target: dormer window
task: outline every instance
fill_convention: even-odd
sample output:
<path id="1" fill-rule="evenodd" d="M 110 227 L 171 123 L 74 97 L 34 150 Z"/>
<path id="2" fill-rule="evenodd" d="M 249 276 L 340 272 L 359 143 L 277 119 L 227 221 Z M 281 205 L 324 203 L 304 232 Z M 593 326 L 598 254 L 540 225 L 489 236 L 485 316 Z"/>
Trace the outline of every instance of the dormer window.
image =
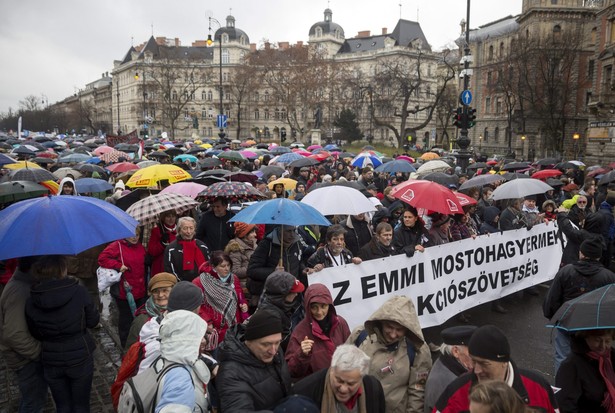
<path id="1" fill-rule="evenodd" d="M 228 33 L 227 35 L 226 33 L 222 35 L 222 43 L 228 43 L 229 41 Z"/>
<path id="2" fill-rule="evenodd" d="M 323 35 L 322 29 L 321 27 L 317 27 L 315 31 L 316 38 L 317 37 L 322 37 Z"/>

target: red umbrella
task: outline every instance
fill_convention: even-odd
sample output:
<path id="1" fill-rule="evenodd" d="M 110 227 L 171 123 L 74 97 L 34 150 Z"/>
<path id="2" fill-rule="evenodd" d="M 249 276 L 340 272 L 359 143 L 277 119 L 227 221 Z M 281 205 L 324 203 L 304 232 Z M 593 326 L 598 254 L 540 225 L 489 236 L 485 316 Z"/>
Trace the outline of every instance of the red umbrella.
<path id="1" fill-rule="evenodd" d="M 394 186 L 390 194 L 394 197 L 415 207 L 445 214 L 463 214 L 463 206 L 454 192 L 447 188 L 434 182 L 422 180 L 409 180 Z"/>
<path id="2" fill-rule="evenodd" d="M 105 169 L 115 173 L 127 172 L 127 171 L 139 169 L 137 165 L 130 162 L 122 162 L 110 165 Z"/>
<path id="3" fill-rule="evenodd" d="M 544 169 L 539 171 L 538 171 L 531 175 L 532 178 L 544 180 L 548 178 L 550 178 L 562 175 L 563 172 L 559 170 L 555 169 Z"/>
<path id="4" fill-rule="evenodd" d="M 472 197 L 469 196 L 460 192 L 455 192 L 460 204 L 463 206 L 471 205 L 475 205 L 477 204 L 477 200 Z"/>

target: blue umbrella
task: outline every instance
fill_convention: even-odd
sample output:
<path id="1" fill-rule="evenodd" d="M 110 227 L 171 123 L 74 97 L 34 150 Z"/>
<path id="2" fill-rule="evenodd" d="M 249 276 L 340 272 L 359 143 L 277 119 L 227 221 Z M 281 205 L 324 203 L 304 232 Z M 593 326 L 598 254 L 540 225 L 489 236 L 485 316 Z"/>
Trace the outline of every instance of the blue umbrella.
<path id="1" fill-rule="evenodd" d="M 6 154 L 0 153 L 0 166 L 8 164 L 16 163 L 17 161 Z"/>
<path id="2" fill-rule="evenodd" d="M 356 167 L 363 168 L 367 166 L 377 167 L 381 165 L 382 161 L 376 156 L 368 152 L 363 152 L 358 155 L 352 160 L 351 165 Z"/>
<path id="3" fill-rule="evenodd" d="M 104 192 L 108 190 L 113 190 L 114 186 L 104 180 L 93 178 L 83 178 L 75 181 L 76 188 L 78 193 L 89 193 Z"/>
<path id="4" fill-rule="evenodd" d="M 404 160 L 394 160 L 383 164 L 379 166 L 375 169 L 376 172 L 393 173 L 401 172 L 402 173 L 407 173 L 416 172 L 416 169 L 408 162 Z"/>
<path id="5" fill-rule="evenodd" d="M 276 159 L 276 163 L 290 163 L 296 160 L 302 159 L 304 158 L 303 156 L 293 152 L 288 152 L 290 153 L 285 153 L 281 155 Z"/>
<path id="6" fill-rule="evenodd" d="M 184 162 L 185 160 L 189 160 L 190 162 L 195 163 L 198 161 L 198 158 L 195 156 L 187 154 L 181 154 L 183 155 L 178 155 L 173 158 L 174 161 L 179 161 Z"/>
<path id="7" fill-rule="evenodd" d="M 339 147 L 337 145 L 333 144 L 328 144 L 322 149 L 329 151 L 341 151 Z"/>
<path id="8" fill-rule="evenodd" d="M 37 255 L 74 255 L 85 250 L 104 243 L 133 236 L 138 223 L 134 218 L 110 203 L 90 197 L 70 196 L 48 196 L 18 202 L 1 211 L 0 216 L 0 260 Z"/>
<path id="9" fill-rule="evenodd" d="M 235 216 L 228 221 L 235 222 L 242 222 L 250 224 L 271 224 L 297 226 L 298 225 L 317 225 L 328 226 L 332 224 L 319 212 L 311 206 L 300 202 L 283 198 L 278 198 L 270 200 L 258 202 L 249 206 L 235 215 Z"/>

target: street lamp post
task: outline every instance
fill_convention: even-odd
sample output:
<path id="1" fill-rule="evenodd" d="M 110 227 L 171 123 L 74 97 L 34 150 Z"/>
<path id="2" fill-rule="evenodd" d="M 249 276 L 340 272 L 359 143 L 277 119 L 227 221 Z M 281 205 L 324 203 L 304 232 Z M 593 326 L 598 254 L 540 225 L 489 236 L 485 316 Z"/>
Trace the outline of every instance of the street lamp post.
<path id="1" fill-rule="evenodd" d="M 483 137 L 481 134 L 479 137 L 479 151 L 482 157 L 482 143 Z"/>
<path id="2" fill-rule="evenodd" d="M 142 116 L 143 126 L 143 131 L 142 133 L 144 140 L 147 132 L 146 120 L 147 116 L 146 103 L 145 77 L 145 70 L 143 70 L 142 75 L 142 84 L 143 106 Z M 139 72 L 135 73 L 135 80 L 139 80 Z"/>
<path id="3" fill-rule="evenodd" d="M 574 158 L 577 159 L 578 157 L 579 148 L 579 144 L 580 134 L 576 132 L 573 134 L 574 150 Z"/>
<path id="4" fill-rule="evenodd" d="M 522 146 L 521 151 L 521 155 L 523 161 L 524 158 L 524 149 L 526 137 L 527 136 L 523 135 L 521 137 Z"/>
<path id="5" fill-rule="evenodd" d="M 219 37 L 218 35 L 219 55 L 219 114 L 222 115 L 224 114 L 223 99 L 222 70 L 222 34 L 221 32 Z M 211 25 L 212 21 L 218 25 L 219 30 L 222 26 L 218 20 L 212 17 L 209 17 L 209 32 L 207 40 L 207 45 L 212 46 L 214 42 L 215 38 L 215 33 L 213 40 L 211 33 Z M 220 124 L 220 128 L 219 137 L 223 141 L 226 135 L 222 124 Z"/>
<path id="6" fill-rule="evenodd" d="M 121 132 L 120 111 L 120 100 L 119 79 L 119 75 L 116 75 L 117 81 L 116 80 L 116 84 L 117 112 L 117 134 L 121 136 Z"/>

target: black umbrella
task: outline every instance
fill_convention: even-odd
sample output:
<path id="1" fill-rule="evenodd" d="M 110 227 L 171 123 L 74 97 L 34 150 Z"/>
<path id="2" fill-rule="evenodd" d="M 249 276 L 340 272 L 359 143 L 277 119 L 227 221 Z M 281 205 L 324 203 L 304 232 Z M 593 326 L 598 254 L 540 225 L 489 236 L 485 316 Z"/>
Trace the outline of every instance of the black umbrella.
<path id="1" fill-rule="evenodd" d="M 168 153 L 160 151 L 157 151 L 147 154 L 147 157 L 150 158 L 169 158 L 170 156 Z"/>
<path id="2" fill-rule="evenodd" d="M 491 183 L 499 181 L 504 180 L 504 176 L 497 174 L 491 174 L 487 174 L 479 175 L 473 177 L 467 181 L 462 184 L 459 189 L 461 191 L 476 187 L 482 187 Z"/>
<path id="3" fill-rule="evenodd" d="M 55 160 L 50 158 L 40 157 L 36 157 L 32 159 L 31 160 L 31 161 L 40 165 L 43 165 L 55 163 Z"/>
<path id="4" fill-rule="evenodd" d="M 24 181 L 41 182 L 50 180 L 55 181 L 56 177 L 52 173 L 45 169 L 39 168 L 23 168 L 12 171 L 9 175 L 11 181 Z"/>
<path id="5" fill-rule="evenodd" d="M 224 169 L 213 169 L 211 170 L 205 171 L 201 171 L 197 176 L 197 178 L 200 178 L 209 176 L 213 176 L 224 177 L 232 173 L 231 172 L 231 171 Z"/>
<path id="6" fill-rule="evenodd" d="M 18 154 L 25 155 L 35 156 L 35 151 L 32 150 L 24 146 L 20 146 L 12 151 L 12 153 Z"/>
<path id="7" fill-rule="evenodd" d="M 219 166 L 221 166 L 223 162 L 216 158 L 204 158 L 206 159 L 198 160 L 197 163 L 201 168 L 211 168 Z"/>
<path id="8" fill-rule="evenodd" d="M 117 200 L 115 205 L 119 208 L 125 211 L 132 205 L 138 201 L 147 197 L 151 195 L 159 193 L 160 189 L 138 188 L 133 190 L 129 193 L 121 197 Z"/>
<path id="9" fill-rule="evenodd" d="M 135 144 L 131 144 L 121 143 L 117 145 L 113 148 L 119 151 L 130 152 L 136 152 L 139 150 L 139 146 Z"/>
<path id="10" fill-rule="evenodd" d="M 557 165 L 553 168 L 562 170 L 571 169 L 579 169 L 580 165 L 579 165 L 572 162 L 568 161 L 566 162 L 562 162 L 557 164 Z"/>
<path id="11" fill-rule="evenodd" d="M 295 160 L 288 165 L 291 167 L 306 167 L 315 165 L 319 163 L 319 161 L 315 159 L 306 157 L 304 158 Z"/>
<path id="12" fill-rule="evenodd" d="M 529 179 L 530 177 L 529 175 L 518 173 L 514 173 L 508 172 L 502 175 L 501 176 L 507 181 L 508 181 L 516 179 Z"/>
<path id="13" fill-rule="evenodd" d="M 308 193 L 312 191 L 319 188 L 331 186 L 343 186 L 352 188 L 357 190 L 367 197 L 372 197 L 373 195 L 367 191 L 367 188 L 362 184 L 356 181 L 338 181 L 334 182 L 318 182 L 309 187 Z"/>
<path id="14" fill-rule="evenodd" d="M 603 175 L 599 181 L 598 180 L 598 184 L 599 186 L 608 184 L 609 183 L 615 181 L 615 170 L 612 170 Z"/>
<path id="15" fill-rule="evenodd" d="M 502 170 L 511 171 L 522 169 L 526 169 L 530 166 L 528 162 L 512 162 L 507 164 L 506 164 L 501 168 Z"/>
<path id="16" fill-rule="evenodd" d="M 215 176 L 207 176 L 203 177 L 198 177 L 190 179 L 181 182 L 193 182 L 208 186 L 212 185 L 218 182 L 226 182 L 226 181 L 223 177 Z"/>
<path id="17" fill-rule="evenodd" d="M 31 198 L 49 193 L 49 189 L 32 181 L 13 181 L 11 182 L 5 182 L 0 184 L 0 204 L 12 202 Z"/>
<path id="18" fill-rule="evenodd" d="M 482 162 L 475 162 L 467 167 L 467 169 L 478 169 L 487 168 L 488 166 L 486 163 Z"/>
<path id="19" fill-rule="evenodd" d="M 561 180 L 554 178 L 547 178 L 546 183 L 551 186 L 555 188 L 556 187 L 564 186 L 564 184 Z"/>
<path id="20" fill-rule="evenodd" d="M 549 327 L 555 327 L 567 331 L 576 331 L 596 329 L 613 329 L 615 325 L 615 284 L 610 284 L 605 286 L 585 293 L 579 297 L 565 302 L 561 306 L 553 317 L 551 318 Z"/>
<path id="21" fill-rule="evenodd" d="M 85 163 L 86 164 L 76 165 L 74 168 L 81 172 L 97 172 L 101 174 L 107 174 L 107 173 L 104 168 L 101 167 L 97 165 Z"/>
<path id="22" fill-rule="evenodd" d="M 453 185 L 457 186 L 459 181 L 458 175 L 451 175 L 441 172 L 431 172 L 421 177 L 422 180 L 425 180 L 435 182 L 446 187 Z"/>
<path id="23" fill-rule="evenodd" d="M 181 149 L 176 147 L 168 148 L 168 149 L 164 151 L 169 155 L 173 157 L 184 153 L 185 152 Z"/>
<path id="24" fill-rule="evenodd" d="M 202 152 L 206 152 L 208 150 L 199 146 L 195 146 L 191 148 L 186 152 L 185 153 L 189 154 L 193 154 Z"/>
<path id="25" fill-rule="evenodd" d="M 280 177 L 284 173 L 284 169 L 278 166 L 272 165 L 268 165 L 260 168 L 260 170 L 262 173 L 262 179 L 267 180 L 270 176 L 275 175 L 276 177 Z"/>
<path id="26" fill-rule="evenodd" d="M 253 184 L 255 183 L 258 178 L 259 177 L 250 172 L 244 171 L 237 171 L 239 172 L 235 172 L 225 175 L 225 177 L 228 181 L 247 182 Z"/>
<path id="27" fill-rule="evenodd" d="M 534 165 L 541 166 L 551 166 L 555 165 L 560 162 L 560 159 L 556 158 L 543 158 L 545 159 L 541 159 L 534 163 Z"/>

